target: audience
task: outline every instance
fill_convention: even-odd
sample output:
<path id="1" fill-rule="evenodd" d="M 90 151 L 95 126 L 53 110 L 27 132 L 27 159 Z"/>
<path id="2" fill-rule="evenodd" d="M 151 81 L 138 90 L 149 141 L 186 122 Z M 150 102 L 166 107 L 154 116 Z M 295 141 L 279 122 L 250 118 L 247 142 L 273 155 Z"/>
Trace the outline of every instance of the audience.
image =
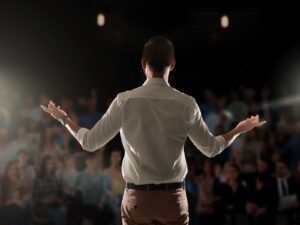
<path id="1" fill-rule="evenodd" d="M 221 95 L 210 89 L 205 89 L 202 96 L 196 96 L 205 121 L 215 136 L 226 131 L 240 120 L 254 113 L 259 113 L 263 118 L 268 120 L 268 124 L 261 128 L 240 136 L 229 149 L 214 159 L 206 159 L 188 140 L 186 147 L 188 171 L 185 181 L 190 214 L 190 225 L 207 224 L 265 224 L 269 225 L 276 224 L 280 215 L 286 218 L 284 224 L 296 224 L 299 212 L 300 183 L 299 110 L 296 106 L 272 109 L 268 105 L 274 95 L 269 87 L 265 85 L 260 91 L 240 86 L 239 91 L 230 91 L 228 95 Z M 49 116 L 41 111 L 39 105 L 48 103 L 50 97 L 44 93 L 36 100 L 33 95 L 22 96 L 16 92 L 11 93 L 7 90 L 1 90 L 0 99 L 12 99 L 0 106 L 0 223 L 13 225 L 42 224 L 57 224 L 80 225 L 85 223 L 107 225 L 120 225 L 120 206 L 125 184 L 121 174 L 122 148 L 110 148 L 106 146 L 94 153 L 88 155 L 67 131 Z M 93 87 L 88 96 L 76 98 L 64 97 L 60 99 L 61 105 L 73 119 L 83 126 L 90 128 L 104 115 L 99 104 L 97 90 Z M 120 138 L 116 137 L 114 141 L 121 143 Z M 108 101 L 113 99 L 112 95 L 107 97 Z"/>

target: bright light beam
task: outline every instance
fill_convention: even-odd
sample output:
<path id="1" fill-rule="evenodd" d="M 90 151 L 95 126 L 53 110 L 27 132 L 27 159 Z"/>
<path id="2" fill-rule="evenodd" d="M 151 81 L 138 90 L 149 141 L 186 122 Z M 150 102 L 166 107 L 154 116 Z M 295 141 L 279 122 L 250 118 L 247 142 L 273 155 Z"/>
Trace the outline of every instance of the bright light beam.
<path id="1" fill-rule="evenodd" d="M 295 95 L 297 96 L 293 96 L 287 97 L 277 100 L 272 101 L 268 103 L 262 104 L 260 108 L 279 108 L 294 105 L 300 103 L 300 95 Z"/>

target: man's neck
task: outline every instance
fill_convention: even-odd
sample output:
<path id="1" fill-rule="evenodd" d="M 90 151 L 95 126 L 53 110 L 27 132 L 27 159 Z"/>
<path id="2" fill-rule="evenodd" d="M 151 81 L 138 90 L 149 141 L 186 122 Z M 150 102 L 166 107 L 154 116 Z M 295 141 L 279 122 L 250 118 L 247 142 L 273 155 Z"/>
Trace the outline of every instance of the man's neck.
<path id="1" fill-rule="evenodd" d="M 165 79 L 167 82 L 168 80 L 170 70 L 169 69 L 165 69 L 165 70 L 161 72 L 157 72 L 152 70 L 148 68 L 145 71 L 147 78 L 148 79 L 154 78 L 158 78 Z"/>
<path id="2" fill-rule="evenodd" d="M 168 76 L 170 75 L 166 74 L 163 74 L 165 75 L 159 74 L 154 73 L 152 74 L 147 76 L 147 79 L 156 78 L 164 79 L 164 80 L 168 81 Z"/>

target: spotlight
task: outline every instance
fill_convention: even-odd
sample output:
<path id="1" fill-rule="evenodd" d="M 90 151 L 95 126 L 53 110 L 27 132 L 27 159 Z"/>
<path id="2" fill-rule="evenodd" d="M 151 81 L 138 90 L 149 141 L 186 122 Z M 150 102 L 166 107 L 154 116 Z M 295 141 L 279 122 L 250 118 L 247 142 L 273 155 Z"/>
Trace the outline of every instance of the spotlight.
<path id="1" fill-rule="evenodd" d="M 228 15 L 225 14 L 221 16 L 220 23 L 221 27 L 225 29 L 229 27 L 229 19 Z"/>
<path id="2" fill-rule="evenodd" d="M 105 25 L 105 15 L 103 13 L 99 13 L 97 16 L 97 25 L 101 27 Z"/>

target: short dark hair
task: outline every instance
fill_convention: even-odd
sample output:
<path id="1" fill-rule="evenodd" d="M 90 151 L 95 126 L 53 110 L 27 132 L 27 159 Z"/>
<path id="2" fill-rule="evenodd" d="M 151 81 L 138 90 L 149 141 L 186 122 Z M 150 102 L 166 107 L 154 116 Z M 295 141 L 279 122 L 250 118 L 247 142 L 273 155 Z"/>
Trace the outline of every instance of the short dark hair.
<path id="1" fill-rule="evenodd" d="M 172 62 L 175 58 L 174 47 L 171 41 L 167 38 L 163 36 L 156 36 L 151 38 L 145 43 L 143 51 L 143 59 L 144 59 L 146 63 L 148 63 L 151 68 L 152 69 L 157 72 L 162 72 L 164 71 L 166 67 L 170 66 Z"/>

